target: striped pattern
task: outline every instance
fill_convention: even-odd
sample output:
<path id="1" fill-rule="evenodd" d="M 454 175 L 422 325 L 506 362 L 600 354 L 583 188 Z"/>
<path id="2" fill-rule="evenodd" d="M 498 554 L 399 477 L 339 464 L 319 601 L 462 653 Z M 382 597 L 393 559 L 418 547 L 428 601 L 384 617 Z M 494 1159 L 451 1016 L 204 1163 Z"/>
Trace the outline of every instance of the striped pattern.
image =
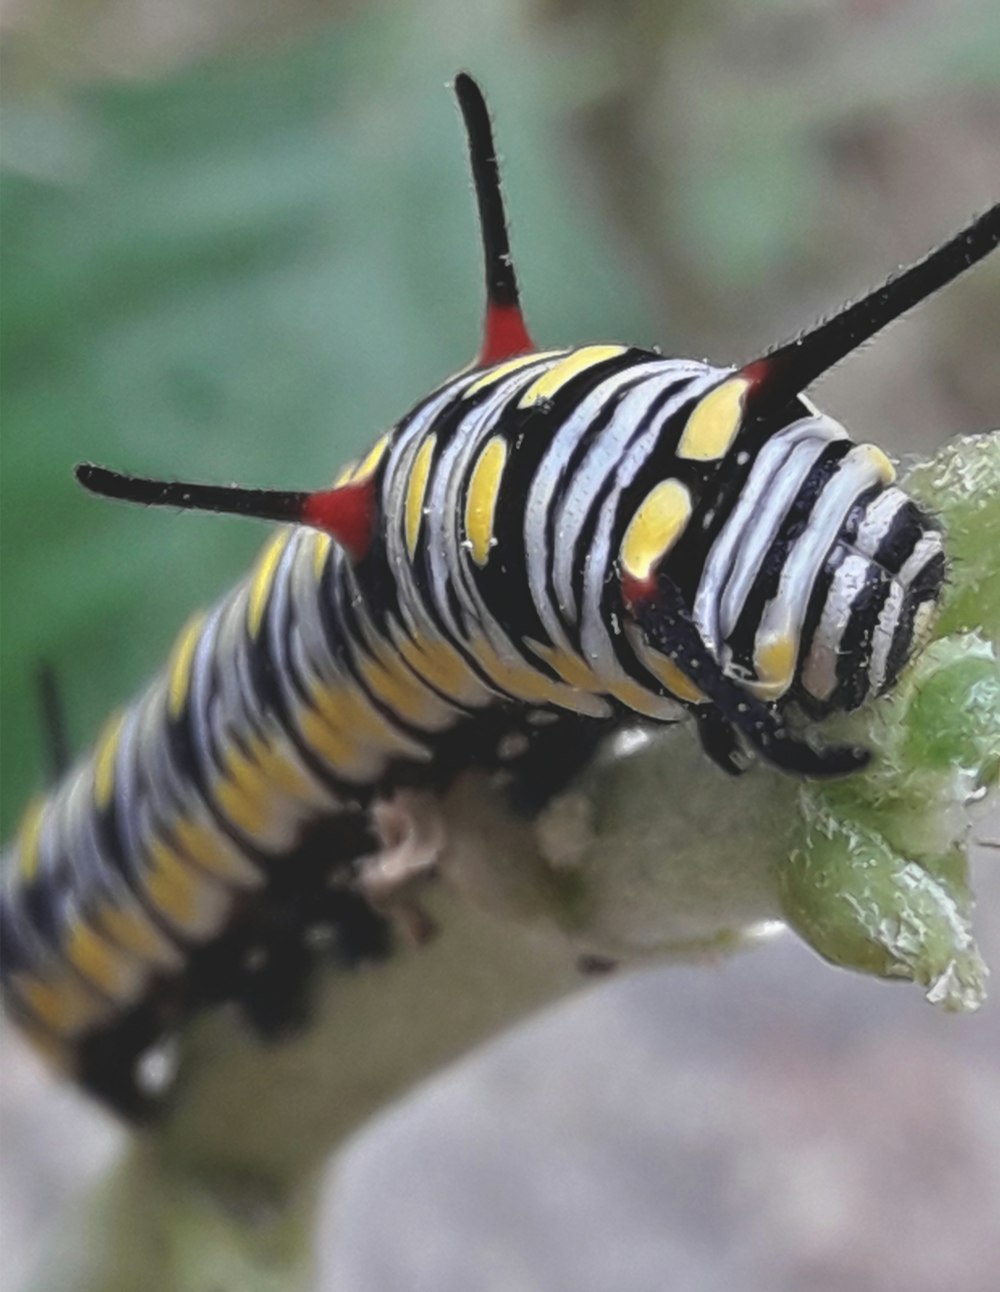
<path id="1" fill-rule="evenodd" d="M 354 565 L 327 537 L 302 529 L 279 531 L 245 583 L 183 631 L 163 677 L 107 729 L 95 752 L 40 806 L 32 807 L 7 867 L 1 905 L 4 995 L 25 1026 L 101 1095 L 129 1107 L 141 1052 L 201 998 L 191 965 L 222 978 L 218 948 L 272 907 L 274 886 L 285 883 L 317 825 L 342 830 L 343 846 L 323 858 L 322 883 L 364 848 L 364 810 L 397 768 L 423 766 L 432 783 L 443 784 L 453 767 L 440 756 L 487 712 L 567 712 L 596 720 L 627 712 L 667 722 L 706 698 L 669 658 L 654 652 L 623 611 L 619 575 L 668 571 L 687 597 L 702 637 L 727 673 L 764 700 L 794 699 L 818 713 L 852 706 L 893 684 L 945 573 L 940 535 L 893 483 L 891 467 L 877 449 L 852 445 L 843 429 L 802 401 L 782 426 L 741 425 L 746 382 L 725 370 L 612 345 L 524 356 L 456 377 L 417 406 L 349 474 L 375 480 L 379 502 L 377 534 L 365 558 Z M 346 937 L 359 917 L 338 907 L 333 930 Z"/>

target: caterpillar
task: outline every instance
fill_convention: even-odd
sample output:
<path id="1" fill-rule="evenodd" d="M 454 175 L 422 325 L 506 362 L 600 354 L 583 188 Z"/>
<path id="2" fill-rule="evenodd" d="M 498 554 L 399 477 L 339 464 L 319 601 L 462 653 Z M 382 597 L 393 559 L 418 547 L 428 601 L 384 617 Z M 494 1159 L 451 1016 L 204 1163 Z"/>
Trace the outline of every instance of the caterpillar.
<path id="1" fill-rule="evenodd" d="M 892 463 L 878 447 L 857 443 L 803 393 L 823 372 L 994 249 L 1000 239 L 1000 204 L 876 290 L 799 337 L 736 369 L 610 342 L 539 351 L 521 312 L 490 118 L 480 87 L 464 72 L 453 85 L 466 129 L 483 248 L 486 294 L 484 338 L 475 362 L 424 398 L 326 489 L 298 492 L 150 480 L 83 463 L 76 477 L 92 493 L 136 503 L 237 514 L 280 523 L 249 577 L 181 632 L 167 666 L 140 698 L 112 718 L 90 754 L 29 808 L 6 863 L 0 895 L 3 993 L 8 1010 L 42 1050 L 96 1097 L 130 1119 L 151 1115 L 169 1097 L 149 1082 L 148 1054 L 198 1009 L 236 999 L 263 1035 L 279 1032 L 302 1012 L 300 987 L 323 942 L 347 965 L 389 954 L 393 928 L 356 883 L 358 861 L 373 850 L 373 812 L 401 785 L 444 790 L 463 767 L 496 767 L 508 751 L 512 802 L 533 812 L 583 765 L 606 735 L 624 721 L 677 722 L 689 714 L 710 760 L 735 775 L 756 758 L 794 776 L 849 775 L 865 766 L 869 752 L 849 744 L 816 744 L 811 723 L 888 691 L 927 633 L 946 573 L 945 540 L 935 520 L 895 485 Z"/>

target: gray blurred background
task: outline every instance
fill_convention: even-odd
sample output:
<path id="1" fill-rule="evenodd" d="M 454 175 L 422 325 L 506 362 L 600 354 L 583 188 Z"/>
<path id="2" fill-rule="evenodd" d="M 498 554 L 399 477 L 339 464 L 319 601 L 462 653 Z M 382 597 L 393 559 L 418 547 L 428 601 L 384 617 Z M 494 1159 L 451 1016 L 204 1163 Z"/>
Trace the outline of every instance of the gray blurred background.
<path id="1" fill-rule="evenodd" d="M 461 132 L 445 84 L 462 65 L 483 79 L 497 119 L 523 294 L 541 344 L 620 338 L 723 362 L 747 359 L 865 289 L 996 199 L 1000 169 L 1000 8 L 990 0 L 716 0 L 712 4 L 583 0 L 424 0 L 411 4 L 292 0 L 5 0 L 3 162 L 2 793 L 4 835 L 41 777 L 31 672 L 42 657 L 59 669 L 80 745 L 161 659 L 182 619 L 238 575 L 261 538 L 252 525 L 107 507 L 77 494 L 69 467 L 84 457 L 143 472 L 291 487 L 314 487 L 430 386 L 472 356 L 479 332 L 480 268 Z M 593 989 L 454 1071 L 357 1139 L 333 1188 L 319 1237 L 321 1285 L 384 1292 L 791 1289 L 993 1292 L 1000 1278 L 1000 1033 L 996 1004 L 965 1020 L 938 1016 L 913 990 L 849 978 L 787 939 L 717 968 L 653 970 Z M 1000 265 L 988 263 L 823 380 L 818 400 L 857 434 L 904 453 L 1000 418 Z M 4 1034 L 0 1236 L 3 1286 L 18 1287 L 32 1255 L 116 1151 L 116 1132 Z M 977 930 L 987 960 L 1000 961 L 1000 876 L 983 853 Z"/>

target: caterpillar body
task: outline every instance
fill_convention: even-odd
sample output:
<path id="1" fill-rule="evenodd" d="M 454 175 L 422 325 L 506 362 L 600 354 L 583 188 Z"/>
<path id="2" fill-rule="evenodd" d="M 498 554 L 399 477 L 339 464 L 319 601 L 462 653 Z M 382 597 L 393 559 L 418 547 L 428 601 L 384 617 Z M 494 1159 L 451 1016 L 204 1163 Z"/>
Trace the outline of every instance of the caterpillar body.
<path id="1" fill-rule="evenodd" d="M 462 767 L 495 765 L 504 741 L 517 732 L 529 750 L 514 768 L 514 792 L 529 811 L 572 774 L 611 727 L 628 718 L 670 723 L 691 712 L 706 751 L 726 772 L 740 772 L 750 755 L 799 775 L 849 774 L 865 765 L 866 750 L 811 743 L 801 724 L 889 690 L 928 627 L 946 572 L 944 541 L 934 521 L 893 484 L 893 466 L 877 447 L 857 444 L 801 392 L 811 381 L 891 320 L 954 278 L 1000 242 L 1000 205 L 874 293 L 799 338 L 736 370 L 610 343 L 541 352 L 530 339 L 520 310 L 487 108 L 475 81 L 461 73 L 454 84 L 466 125 L 484 247 L 487 294 L 485 338 L 477 362 L 421 401 L 328 489 L 299 493 L 148 481 L 85 464 L 76 474 L 91 491 L 132 501 L 231 512 L 284 522 L 245 582 L 182 631 L 167 667 L 140 699 L 111 720 L 93 752 L 28 812 L 5 868 L 0 904 L 6 1006 L 40 1046 L 94 1094 L 127 1116 L 142 1116 L 158 1103 L 142 1080 L 143 1055 L 196 1009 L 235 997 L 263 1032 L 285 1025 L 321 932 L 346 964 L 388 953 L 391 929 L 353 882 L 355 860 L 372 850 L 371 808 L 400 784 L 443 789 Z"/>

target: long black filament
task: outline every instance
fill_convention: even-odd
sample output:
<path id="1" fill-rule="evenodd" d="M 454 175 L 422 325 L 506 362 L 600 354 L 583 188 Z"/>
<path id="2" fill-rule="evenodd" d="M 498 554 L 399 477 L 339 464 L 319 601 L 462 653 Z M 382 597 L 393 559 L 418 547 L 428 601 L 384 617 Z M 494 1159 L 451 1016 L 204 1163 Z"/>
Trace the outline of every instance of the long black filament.
<path id="1" fill-rule="evenodd" d="M 85 462 L 75 467 L 75 475 L 80 484 L 89 491 L 100 496 L 147 506 L 160 506 L 244 516 L 280 522 L 301 521 L 309 494 L 305 492 L 242 488 L 237 486 L 220 486 L 161 480 L 124 474 Z"/>
<path id="2" fill-rule="evenodd" d="M 759 361 L 762 371 L 761 397 L 766 400 L 800 392 L 810 385 L 817 377 L 857 348 L 891 322 L 948 284 L 996 248 L 1000 242 L 1000 206 L 999 202 L 947 242 L 934 250 L 922 260 L 893 276 L 883 285 L 812 330 L 772 351 Z"/>
<path id="3" fill-rule="evenodd" d="M 499 167 L 489 113 L 481 88 L 471 76 L 463 71 L 455 75 L 454 88 L 467 132 L 470 161 L 478 209 L 484 255 L 487 301 L 498 306 L 520 308 L 519 293 L 511 255 L 507 221 L 501 186 Z"/>

